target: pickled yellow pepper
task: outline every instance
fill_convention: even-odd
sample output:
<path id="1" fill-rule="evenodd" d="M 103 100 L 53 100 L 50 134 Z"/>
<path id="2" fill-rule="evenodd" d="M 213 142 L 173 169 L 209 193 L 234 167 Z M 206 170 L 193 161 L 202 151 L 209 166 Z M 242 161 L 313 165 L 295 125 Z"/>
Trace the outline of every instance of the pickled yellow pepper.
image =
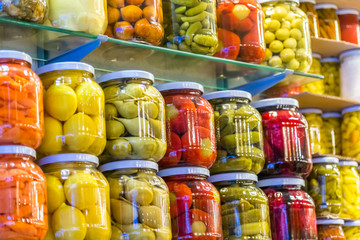
<path id="1" fill-rule="evenodd" d="M 344 232 L 345 234 L 346 240 L 356 240 L 360 239 L 360 220 L 355 220 L 357 221 L 346 221 L 343 227 Z"/>
<path id="2" fill-rule="evenodd" d="M 340 63 L 338 58 L 330 57 L 332 58 L 325 58 L 321 60 L 322 68 L 322 73 L 324 76 L 324 93 L 328 95 L 336 96 L 340 96 Z"/>
<path id="3" fill-rule="evenodd" d="M 319 80 L 302 86 L 302 92 L 310 92 L 318 94 L 324 94 L 324 80 Z M 309 73 L 315 74 L 322 75 L 322 69 L 320 59 L 321 61 L 321 55 L 317 53 L 314 53 L 312 54 L 313 60 Z"/>
<path id="4" fill-rule="evenodd" d="M 348 108 L 347 108 L 342 111 L 343 117 L 343 121 L 341 126 L 342 138 L 342 155 L 348 157 L 360 159 L 360 106 L 353 106 Z"/>
<path id="5" fill-rule="evenodd" d="M 322 152 L 320 153 L 326 154 L 341 155 L 341 126 L 342 116 L 340 113 L 334 112 L 327 112 L 329 113 L 325 113 L 322 115 L 323 121 L 322 135 L 321 141 L 322 139 Z"/>
<path id="6" fill-rule="evenodd" d="M 300 109 L 299 112 L 303 114 L 306 119 L 308 123 L 309 133 L 310 137 L 311 147 L 312 154 L 319 153 L 321 153 L 321 131 L 323 123 L 322 118 L 321 119 L 322 112 L 320 109 L 312 108 L 308 108 L 306 109 Z"/>

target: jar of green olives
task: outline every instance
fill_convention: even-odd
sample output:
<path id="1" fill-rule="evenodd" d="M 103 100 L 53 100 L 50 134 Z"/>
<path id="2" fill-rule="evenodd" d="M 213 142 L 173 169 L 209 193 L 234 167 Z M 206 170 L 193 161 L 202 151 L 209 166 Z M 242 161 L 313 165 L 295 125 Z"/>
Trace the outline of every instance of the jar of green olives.
<path id="1" fill-rule="evenodd" d="M 228 173 L 213 175 L 207 180 L 212 183 L 213 183 L 220 193 L 222 222 L 224 239 L 246 239 L 251 240 L 260 239 L 271 240 L 270 220 L 267 195 L 255 185 L 258 179 L 255 174 L 242 172 Z"/>
<path id="2" fill-rule="evenodd" d="M 322 73 L 324 76 L 324 93 L 328 95 L 335 96 L 340 96 L 341 89 L 340 86 L 340 61 L 338 58 L 334 57 L 329 57 L 331 58 L 324 58 L 321 60 L 322 68 Z"/>
<path id="3" fill-rule="evenodd" d="M 156 173 L 158 170 L 158 165 L 151 161 L 130 160 L 126 161 L 121 161 L 106 163 L 99 168 L 105 174 L 110 186 L 110 196 L 112 227 L 112 239 L 127 239 L 142 240 L 146 239 L 151 240 L 159 239 L 164 240 L 171 240 L 170 213 L 170 204 L 168 188 L 166 184 Z"/>
<path id="4" fill-rule="evenodd" d="M 319 94 L 324 94 L 324 79 L 317 81 L 303 85 L 302 88 L 302 92 L 309 92 Z M 321 55 L 317 53 L 312 53 L 312 63 L 309 71 L 307 72 L 314 74 L 322 75 L 321 60 Z"/>
<path id="5" fill-rule="evenodd" d="M 262 170 L 265 161 L 263 149 L 263 139 L 262 122 L 260 113 L 253 107 L 249 104 L 252 98 L 251 94 L 244 91 L 231 90 L 215 92 L 204 95 L 204 98 L 210 102 L 215 112 L 215 133 L 217 141 L 217 159 L 211 169 L 212 173 L 235 171 L 250 171 L 257 174 Z"/>
<path id="6" fill-rule="evenodd" d="M 299 112 L 303 114 L 306 119 L 308 123 L 310 137 L 311 147 L 312 154 L 321 153 L 321 133 L 323 122 L 321 117 L 323 112 L 319 109 L 313 108 L 307 108 L 303 109 L 300 109 Z"/>
<path id="7" fill-rule="evenodd" d="M 341 134 L 342 136 L 341 129 L 342 117 L 341 113 L 335 112 L 327 112 L 322 115 L 323 123 L 321 138 L 322 152 L 324 154 L 341 155 Z"/>
<path id="8" fill-rule="evenodd" d="M 265 35 L 266 51 L 265 64 L 273 67 L 286 68 L 307 73 L 312 63 L 312 57 L 311 53 L 309 25 L 307 16 L 299 7 L 299 0 L 258 0 L 262 5 L 265 16 L 265 23 L 264 27 Z"/>
<path id="9" fill-rule="evenodd" d="M 313 158 L 313 168 L 308 178 L 308 192 L 313 199 L 315 203 L 316 209 L 316 216 L 319 218 L 337 218 L 341 211 L 342 190 L 340 182 L 340 173 L 338 167 L 339 159 L 332 157 L 321 157 L 317 158 Z"/>

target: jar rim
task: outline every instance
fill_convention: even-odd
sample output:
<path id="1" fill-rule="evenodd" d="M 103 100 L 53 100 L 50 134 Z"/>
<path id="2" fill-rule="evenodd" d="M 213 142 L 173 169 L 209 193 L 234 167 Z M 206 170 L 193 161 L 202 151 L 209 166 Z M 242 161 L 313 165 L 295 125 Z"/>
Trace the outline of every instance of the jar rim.
<path id="1" fill-rule="evenodd" d="M 322 114 L 322 118 L 334 118 L 332 117 L 336 118 L 340 118 L 342 117 L 341 113 L 337 112 L 327 112 Z"/>
<path id="2" fill-rule="evenodd" d="M 200 84 L 195 82 L 170 82 L 172 83 L 168 83 L 160 84 L 155 86 L 156 89 L 161 92 L 163 91 L 172 90 L 185 89 L 198 90 L 202 92 L 202 93 L 204 92 L 204 88 L 203 85 Z"/>
<path id="3" fill-rule="evenodd" d="M 321 54 L 317 53 L 312 53 L 312 57 L 315 58 L 317 58 L 322 59 L 322 58 Z"/>
<path id="4" fill-rule="evenodd" d="M 332 224 L 339 225 L 344 225 L 344 220 L 342 219 L 317 219 L 317 225 L 328 225 Z"/>
<path id="5" fill-rule="evenodd" d="M 316 0 L 300 0 L 300 3 L 304 2 L 308 2 L 311 3 L 316 4 Z"/>
<path id="6" fill-rule="evenodd" d="M 27 53 L 13 50 L 0 50 L 0 59 L 13 59 L 22 60 L 28 62 L 31 66 L 32 64 L 32 57 L 29 55 Z"/>
<path id="7" fill-rule="evenodd" d="M 140 160 L 126 160 L 122 161 L 119 161 L 111 162 L 101 165 L 99 168 L 100 171 L 103 172 L 121 169 L 137 168 L 140 169 L 152 169 L 156 171 L 158 171 L 158 164 L 152 161 Z"/>
<path id="8" fill-rule="evenodd" d="M 251 93 L 245 91 L 239 90 L 227 90 L 225 91 L 219 91 L 213 92 L 203 95 L 203 97 L 207 100 L 219 99 L 228 98 L 234 98 L 232 97 L 239 98 L 245 98 L 249 100 L 250 101 L 252 101 L 252 97 Z"/>
<path id="9" fill-rule="evenodd" d="M 256 182 L 258 182 L 258 176 L 252 173 L 238 172 L 234 172 L 232 173 L 227 173 L 212 175 L 208 178 L 208 181 L 212 183 L 217 182 L 227 181 L 242 180 L 248 180 Z"/>
<path id="10" fill-rule="evenodd" d="M 0 154 L 19 154 L 31 156 L 31 157 L 36 158 L 36 150 L 33 149 L 29 147 L 17 145 L 2 145 L 4 146 L 0 146 Z"/>
<path id="11" fill-rule="evenodd" d="M 267 187 L 271 186 L 288 185 L 299 185 L 304 187 L 305 186 L 305 182 L 304 179 L 296 177 L 284 177 L 280 178 L 272 178 L 260 180 L 257 184 L 258 187 Z"/>
<path id="12" fill-rule="evenodd" d="M 98 157 L 95 156 L 90 154 L 70 153 L 65 153 L 63 154 L 59 154 L 48 156 L 43 158 L 38 161 L 38 165 L 41 166 L 54 163 L 71 162 L 87 162 L 96 164 L 97 167 L 99 165 L 99 161 Z"/>
<path id="13" fill-rule="evenodd" d="M 336 11 L 337 15 L 344 15 L 348 14 L 359 15 L 359 11 L 358 11 L 355 9 L 340 9 Z"/>
<path id="14" fill-rule="evenodd" d="M 302 108 L 304 109 L 299 109 L 299 112 L 303 114 L 304 113 L 312 113 L 323 114 L 323 111 L 321 109 L 315 108 Z"/>
<path id="15" fill-rule="evenodd" d="M 360 111 L 360 105 L 358 105 L 349 107 L 343 109 L 341 114 L 344 115 L 346 113 L 357 111 Z"/>
<path id="16" fill-rule="evenodd" d="M 292 106 L 299 107 L 299 103 L 296 99 L 290 98 L 268 98 L 270 99 L 265 99 L 254 102 L 251 105 L 256 108 L 261 108 L 274 106 L 281 105 L 288 105 Z"/>
<path id="17" fill-rule="evenodd" d="M 257 0 L 260 4 L 268 2 L 274 2 L 277 0 Z M 290 2 L 294 2 L 298 4 L 299 4 L 299 0 L 286 0 Z"/>
<path id="18" fill-rule="evenodd" d="M 353 50 L 348 50 L 341 53 L 339 58 L 341 59 L 339 60 L 343 60 L 346 56 L 347 57 L 355 55 L 358 56 L 360 51 L 360 49 L 351 49 Z"/>
<path id="19" fill-rule="evenodd" d="M 133 79 L 131 78 L 145 79 L 150 80 L 152 84 L 154 83 L 155 79 L 153 74 L 149 72 L 141 70 L 125 70 L 121 71 L 118 71 L 110 73 L 105 74 L 100 77 L 96 80 L 99 84 L 107 82 L 112 80 L 123 79 Z"/>
<path id="20" fill-rule="evenodd" d="M 210 173 L 208 169 L 203 167 L 174 167 L 170 168 L 161 170 L 157 173 L 158 176 L 163 177 L 173 176 L 180 175 L 201 175 L 210 176 Z"/>
<path id="21" fill-rule="evenodd" d="M 49 64 L 41 67 L 36 70 L 36 74 L 39 75 L 49 72 L 67 70 L 76 70 L 85 71 L 90 73 L 95 76 L 95 72 L 94 67 L 86 63 L 80 62 L 58 62 L 56 63 Z"/>
<path id="22" fill-rule="evenodd" d="M 345 221 L 344 226 L 351 226 L 349 227 L 354 226 L 360 226 L 360 220 L 356 220 L 352 221 Z"/>
<path id="23" fill-rule="evenodd" d="M 315 157 L 312 159 L 313 163 L 334 163 L 338 164 L 339 163 L 339 159 L 335 157 Z"/>
<path id="24" fill-rule="evenodd" d="M 330 57 L 326 58 L 321 59 L 321 61 L 319 62 L 324 63 L 332 62 L 339 63 L 340 62 L 339 58 L 335 57 Z"/>
<path id="25" fill-rule="evenodd" d="M 321 4 L 316 4 L 315 7 L 316 11 L 318 9 L 338 9 L 338 8 L 336 4 L 328 3 L 319 3 Z"/>
<path id="26" fill-rule="evenodd" d="M 340 160 L 339 162 L 339 166 L 351 166 L 358 167 L 358 163 L 356 161 L 350 160 Z"/>

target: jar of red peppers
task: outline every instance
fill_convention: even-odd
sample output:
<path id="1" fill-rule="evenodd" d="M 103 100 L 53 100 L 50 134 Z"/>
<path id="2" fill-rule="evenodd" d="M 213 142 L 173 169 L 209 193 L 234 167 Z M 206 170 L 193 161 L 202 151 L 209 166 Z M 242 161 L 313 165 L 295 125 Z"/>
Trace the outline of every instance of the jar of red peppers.
<path id="1" fill-rule="evenodd" d="M 43 89 L 42 84 L 38 76 L 31 70 L 32 58 L 28 55 L 22 52 L 7 50 L 0 50 L 0 98 L 1 102 L 0 106 L 0 144 L 5 144 L 24 145 L 36 149 L 40 144 L 44 134 L 43 129 L 44 120 L 43 113 Z"/>
<path id="2" fill-rule="evenodd" d="M 340 219 L 317 219 L 318 239 L 319 240 L 346 240 L 344 232 L 342 228 L 342 225 L 344 225 L 344 220 Z"/>
<path id="3" fill-rule="evenodd" d="M 250 93 L 243 91 L 231 90 L 233 91 L 222 91 L 210 93 L 203 96 L 213 105 L 215 116 L 215 131 L 217 142 L 217 160 L 211 168 L 212 173 L 235 171 L 250 171 L 257 174 L 262 170 L 265 160 L 264 158 L 261 116 L 257 110 L 249 104 L 252 98 Z"/>
<path id="4" fill-rule="evenodd" d="M 341 35 L 338 16 L 337 17 L 336 10 L 338 9 L 336 5 L 334 4 L 326 3 L 322 3 L 320 4 L 316 4 L 315 7 L 316 10 L 318 15 L 320 28 L 320 37 L 323 38 L 335 40 L 341 41 Z"/>
<path id="5" fill-rule="evenodd" d="M 215 56 L 234 60 L 237 59 L 241 61 L 250 62 L 259 64 L 265 59 L 265 49 L 266 47 L 264 39 L 263 26 L 263 14 L 261 6 L 256 0 L 217 0 L 217 19 L 218 27 L 219 50 L 215 55 Z"/>
<path id="6" fill-rule="evenodd" d="M 301 188 L 305 186 L 305 181 L 300 178 L 270 178 L 272 179 L 260 180 L 257 185 L 264 191 L 268 198 L 270 214 L 272 235 L 272 240 L 287 240 L 291 239 L 298 240 L 317 240 L 317 231 L 316 220 L 315 205 L 311 197 Z"/>
<path id="7" fill-rule="evenodd" d="M 213 185 L 206 180 L 209 175 L 209 169 L 198 167 L 176 167 L 159 171 L 158 175 L 163 178 L 168 186 L 170 194 L 170 210 L 173 240 L 223 240 L 221 217 L 220 212 L 220 197 L 219 193 Z"/>
<path id="8" fill-rule="evenodd" d="M 213 108 L 207 100 L 202 97 L 204 90 L 202 85 L 191 82 L 176 82 L 163 84 L 156 86 L 163 96 L 165 100 L 166 130 L 167 138 L 167 151 L 164 157 L 159 163 L 160 168 L 166 168 L 171 166 L 188 165 L 195 165 L 210 168 L 216 159 L 216 144 L 214 124 Z"/>
<path id="9" fill-rule="evenodd" d="M 358 21 L 359 13 L 357 10 L 353 9 L 341 9 L 337 11 L 338 18 L 339 18 L 341 34 L 341 40 L 356 44 L 360 44 L 360 29 Z"/>
<path id="10" fill-rule="evenodd" d="M 318 38 L 320 34 L 319 33 L 319 22 L 317 13 L 315 9 L 316 0 L 300 0 L 300 9 L 304 11 L 307 15 L 308 16 L 310 32 L 310 36 Z"/>
<path id="11" fill-rule="evenodd" d="M 250 173 L 239 172 L 237 173 L 229 173 L 213 175 L 207 180 L 211 182 L 216 186 L 220 193 L 221 203 L 221 212 L 224 238 L 225 240 L 238 239 L 244 239 L 253 240 L 258 239 L 271 240 L 269 211 L 268 206 L 268 199 L 262 190 L 255 185 L 258 180 L 257 175 Z"/>
<path id="12" fill-rule="evenodd" d="M 46 182 L 45 177 L 41 169 L 34 162 L 36 155 L 35 150 L 27 147 L 10 145 L 0 146 L 0 218 L 0 240 L 20 239 L 39 240 L 44 238 L 48 229 L 48 220 L 46 188 Z"/>
<path id="13" fill-rule="evenodd" d="M 303 177 L 307 177 L 310 173 L 312 166 L 311 157 L 310 142 L 307 122 L 303 115 L 298 112 L 298 101 L 290 98 L 273 98 L 258 101 L 251 104 L 259 111 L 262 116 L 264 137 L 265 166 L 261 174 L 266 175 L 276 175 L 280 174 L 285 175 L 297 175 Z"/>

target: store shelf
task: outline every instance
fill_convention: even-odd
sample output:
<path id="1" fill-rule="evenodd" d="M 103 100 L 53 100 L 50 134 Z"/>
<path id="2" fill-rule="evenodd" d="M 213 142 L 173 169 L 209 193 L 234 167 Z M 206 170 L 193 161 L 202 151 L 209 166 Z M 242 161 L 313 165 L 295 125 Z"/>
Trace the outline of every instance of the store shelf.
<path id="1" fill-rule="evenodd" d="M 356 49 L 360 48 L 360 45 L 358 45 L 350 43 L 343 41 L 339 41 L 321 38 L 316 38 L 312 37 L 311 40 L 312 51 L 321 54 L 322 57 L 329 57 L 333 56 L 337 57 L 343 52 L 347 50 Z"/>
<path id="2" fill-rule="evenodd" d="M 266 66 L 241 62 L 184 52 L 161 47 L 109 38 L 107 42 L 103 43 L 100 47 L 87 56 L 83 61 L 93 65 L 98 70 L 97 74 L 127 69 L 138 69 L 150 71 L 155 75 L 158 81 L 193 81 L 201 83 L 207 88 L 211 90 L 217 89 L 221 90 L 228 89 L 237 88 L 242 85 L 283 73 L 285 70 Z M 77 32 L 41 25 L 0 17 L 0 49 L 13 49 L 27 52 L 42 64 L 48 60 L 91 41 L 97 38 L 97 36 L 85 33 Z M 296 73 L 286 78 L 284 83 L 296 83 L 301 85 L 323 78 L 319 75 Z"/>
<path id="3" fill-rule="evenodd" d="M 355 105 L 360 105 L 360 101 L 353 101 L 345 99 L 338 97 L 317 94 L 306 92 L 296 95 L 290 97 L 298 100 L 300 105 L 300 108 L 319 108 L 323 110 L 325 112 L 341 112 L 344 108 Z"/>
<path id="4" fill-rule="evenodd" d="M 335 157 L 339 159 L 341 161 L 355 161 L 359 163 L 360 163 L 360 159 L 351 158 L 338 155 L 324 154 L 313 154 L 312 156 L 313 158 L 318 157 Z"/>
<path id="5" fill-rule="evenodd" d="M 340 8 L 347 8 L 356 9 L 360 11 L 360 1 L 358 0 L 316 0 L 316 3 L 332 3 L 337 5 L 339 9 Z"/>

